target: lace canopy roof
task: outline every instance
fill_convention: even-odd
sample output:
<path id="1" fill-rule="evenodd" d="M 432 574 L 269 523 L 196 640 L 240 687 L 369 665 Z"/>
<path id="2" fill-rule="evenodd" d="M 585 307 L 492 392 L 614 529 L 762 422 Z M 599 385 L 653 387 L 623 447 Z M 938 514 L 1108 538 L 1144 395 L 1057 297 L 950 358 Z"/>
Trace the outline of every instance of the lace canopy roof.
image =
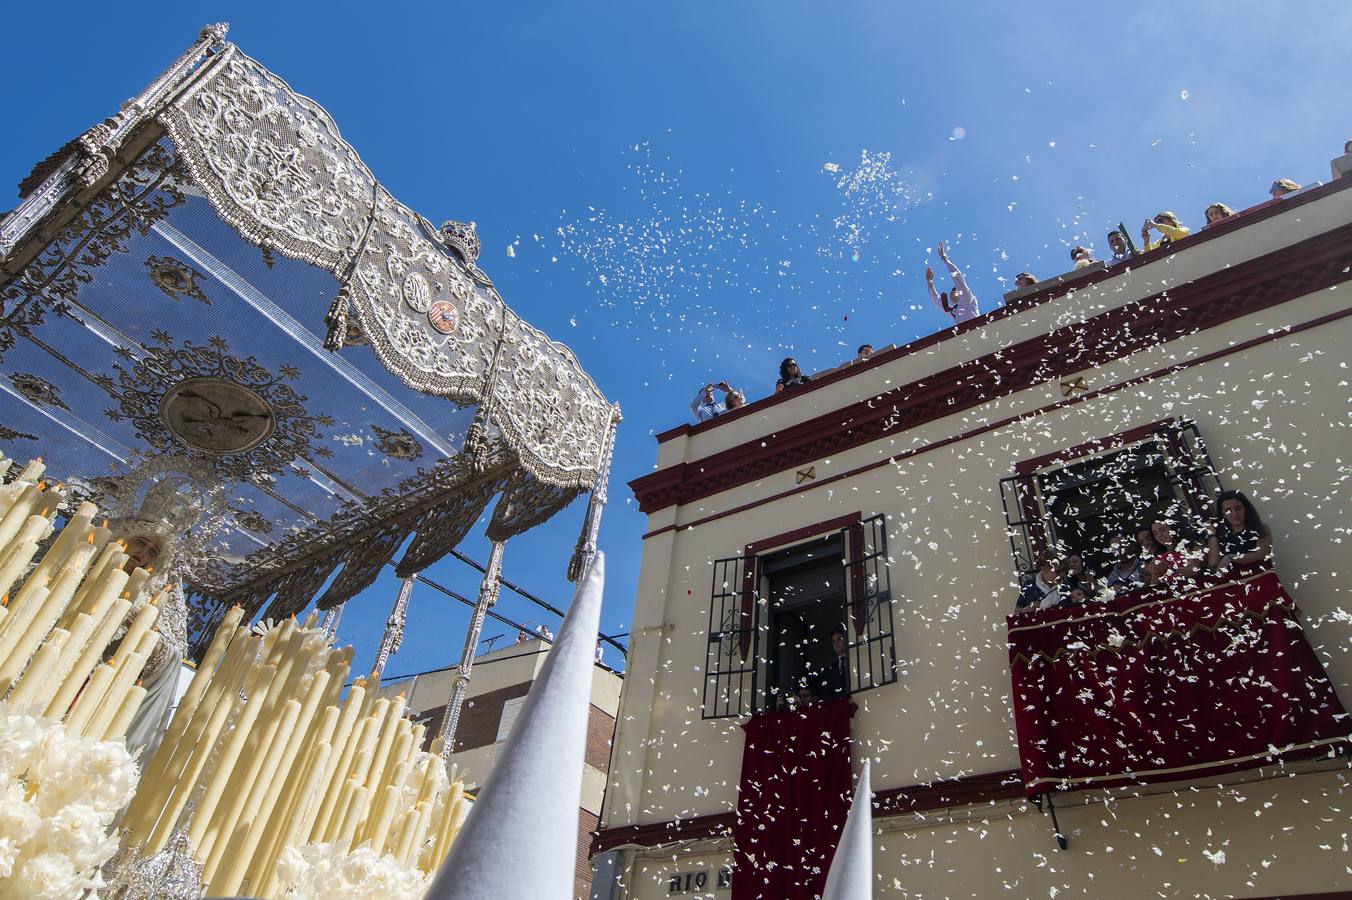
<path id="1" fill-rule="evenodd" d="M 416 572 L 452 549 L 495 495 L 501 495 L 488 530 L 499 540 L 543 522 L 593 484 L 605 466 L 618 415 L 565 346 L 551 341 L 508 308 L 476 263 L 479 242 L 472 226 L 449 222 L 439 229 L 394 199 L 371 175 L 324 110 L 223 40 L 224 26 L 211 26 L 192 49 L 121 111 L 57 152 L 21 184 L 22 204 L 0 222 L 0 448 L 13 457 L 42 452 L 51 471 L 86 480 L 96 494 L 144 460 L 169 455 L 208 465 L 225 487 L 223 522 L 205 558 L 190 563 L 188 581 L 209 608 L 240 600 L 253 612 L 275 594 L 269 614 L 299 611 L 341 565 L 320 606 L 330 607 L 365 587 L 412 533 L 400 569 Z"/>

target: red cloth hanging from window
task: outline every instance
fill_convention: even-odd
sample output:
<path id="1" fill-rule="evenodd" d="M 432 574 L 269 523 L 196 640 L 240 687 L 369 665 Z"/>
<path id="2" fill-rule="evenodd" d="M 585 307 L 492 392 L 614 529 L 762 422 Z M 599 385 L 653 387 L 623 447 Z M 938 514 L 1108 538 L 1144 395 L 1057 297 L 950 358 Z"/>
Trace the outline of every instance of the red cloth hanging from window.
<path id="1" fill-rule="evenodd" d="M 1008 637 L 1015 717 L 1023 777 L 1029 797 L 1052 788 L 1069 789 L 1186 780 L 1222 771 L 1257 767 L 1277 757 L 1288 759 L 1326 755 L 1347 743 L 1352 726 L 1298 621 L 1295 606 L 1274 572 L 1269 571 L 1183 594 L 1160 591 L 1124 594 L 1110 603 L 1010 616 Z"/>
<path id="2" fill-rule="evenodd" d="M 746 736 L 738 798 L 738 818 L 734 830 L 735 873 L 731 900 L 811 900 L 820 896 L 842 827 L 846 820 L 852 791 L 849 728 L 851 705 L 847 698 L 807 706 L 801 710 L 769 713 L 753 717 L 744 726 Z"/>

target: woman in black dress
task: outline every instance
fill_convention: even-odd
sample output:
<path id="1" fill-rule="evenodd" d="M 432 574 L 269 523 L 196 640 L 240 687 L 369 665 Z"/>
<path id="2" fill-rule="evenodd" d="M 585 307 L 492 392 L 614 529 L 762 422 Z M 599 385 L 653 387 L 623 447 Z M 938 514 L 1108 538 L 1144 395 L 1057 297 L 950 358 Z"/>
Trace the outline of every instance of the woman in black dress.
<path id="1" fill-rule="evenodd" d="M 809 376 L 803 374 L 794 358 L 785 358 L 780 365 L 780 377 L 775 386 L 775 392 L 779 393 L 787 388 L 798 386 L 806 383 L 810 380 Z"/>
<path id="2" fill-rule="evenodd" d="M 1236 566 L 1249 566 L 1270 560 L 1272 553 L 1271 537 L 1257 510 L 1246 495 L 1238 491 L 1224 491 L 1219 495 L 1217 503 L 1219 520 L 1215 532 L 1208 541 L 1208 565 L 1215 570 L 1224 570 Z"/>

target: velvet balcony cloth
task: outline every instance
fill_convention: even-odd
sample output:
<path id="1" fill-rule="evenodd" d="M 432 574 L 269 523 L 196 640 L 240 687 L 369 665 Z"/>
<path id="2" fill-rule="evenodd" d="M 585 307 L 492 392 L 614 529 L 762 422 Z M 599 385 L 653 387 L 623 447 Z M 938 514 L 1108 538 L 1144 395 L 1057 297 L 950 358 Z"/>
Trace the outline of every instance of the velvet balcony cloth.
<path id="1" fill-rule="evenodd" d="M 1187 780 L 1222 771 L 1256 767 L 1272 761 L 1326 755 L 1346 746 L 1352 725 L 1305 635 L 1294 603 L 1273 571 L 1257 571 L 1228 582 L 1196 584 L 1185 590 L 1156 589 L 1120 595 L 1110 602 L 1010 616 L 1008 638 L 1015 718 L 1024 786 L 1029 797 L 1046 791 Z"/>
<path id="2" fill-rule="evenodd" d="M 768 713 L 753 717 L 744 726 L 746 735 L 738 798 L 738 817 L 733 831 L 735 868 L 730 900 L 812 900 L 821 896 L 834 852 L 849 812 L 852 786 L 849 727 L 852 706 L 846 698 L 806 706 L 800 710 Z"/>

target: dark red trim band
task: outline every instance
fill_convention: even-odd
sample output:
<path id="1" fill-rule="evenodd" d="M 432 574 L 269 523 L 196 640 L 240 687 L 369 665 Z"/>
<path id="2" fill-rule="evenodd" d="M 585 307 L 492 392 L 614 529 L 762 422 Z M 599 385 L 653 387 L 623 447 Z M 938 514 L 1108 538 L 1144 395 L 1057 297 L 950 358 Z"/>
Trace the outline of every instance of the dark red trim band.
<path id="1" fill-rule="evenodd" d="M 876 819 L 948 808 L 1025 798 L 1019 770 L 1005 770 L 927 784 L 918 784 L 881 790 L 874 794 L 873 811 Z M 736 818 L 735 811 L 644 825 L 626 826 L 598 831 L 593 837 L 590 852 L 592 856 L 621 846 L 632 845 L 651 847 L 678 841 L 731 837 Z"/>
<path id="2" fill-rule="evenodd" d="M 1109 279 L 1129 269 L 1138 269 L 1145 265 L 1342 190 L 1352 188 L 1352 179 L 1340 179 L 1304 192 L 1295 197 L 1277 202 L 1269 201 L 1230 219 L 1201 230 L 1164 248 L 1159 248 L 1069 282 L 1053 285 L 1039 292 L 1015 299 L 967 322 L 932 333 L 856 365 L 826 375 L 794 390 L 761 398 L 737 410 L 697 424 L 684 423 L 657 434 L 656 439 L 659 444 L 680 436 L 706 431 L 749 414 L 758 413 L 773 405 L 915 352 L 1017 312 L 1051 301 L 1070 292 Z"/>
<path id="3" fill-rule="evenodd" d="M 1059 379 L 1348 280 L 1352 262 L 1352 225 L 1347 225 L 1275 252 L 1217 272 L 1195 282 L 1125 304 L 1081 323 L 1071 325 L 806 421 L 691 463 L 681 463 L 630 481 L 642 512 L 649 513 L 677 504 L 685 504 L 774 473 L 957 413 L 1045 382 Z"/>
<path id="4" fill-rule="evenodd" d="M 861 512 L 856 512 L 821 521 L 783 533 L 751 542 L 745 546 L 745 554 L 750 555 L 758 554 L 765 550 L 796 542 L 820 534 L 836 531 L 860 522 L 862 518 Z"/>
<path id="5" fill-rule="evenodd" d="M 1272 341 L 1284 338 L 1352 315 L 1352 307 L 1282 330 L 1272 332 L 1229 347 L 1080 395 L 1044 406 L 1026 413 L 1016 415 L 875 461 L 812 483 L 784 491 L 686 523 L 665 526 L 642 535 L 645 540 L 669 531 L 690 529 L 728 516 L 735 515 L 774 501 L 824 487 L 834 482 L 848 478 L 1005 427 L 1022 419 L 1031 418 L 1169 375 Z"/>
<path id="6" fill-rule="evenodd" d="M 1095 439 L 1064 450 L 1060 450 L 1034 458 L 1018 462 L 1015 467 L 1015 475 L 1026 475 L 1054 463 L 1070 461 L 1109 450 L 1142 440 L 1153 435 L 1163 427 L 1173 423 L 1174 419 L 1170 417 L 1155 422 L 1133 428 L 1120 433 Z"/>

